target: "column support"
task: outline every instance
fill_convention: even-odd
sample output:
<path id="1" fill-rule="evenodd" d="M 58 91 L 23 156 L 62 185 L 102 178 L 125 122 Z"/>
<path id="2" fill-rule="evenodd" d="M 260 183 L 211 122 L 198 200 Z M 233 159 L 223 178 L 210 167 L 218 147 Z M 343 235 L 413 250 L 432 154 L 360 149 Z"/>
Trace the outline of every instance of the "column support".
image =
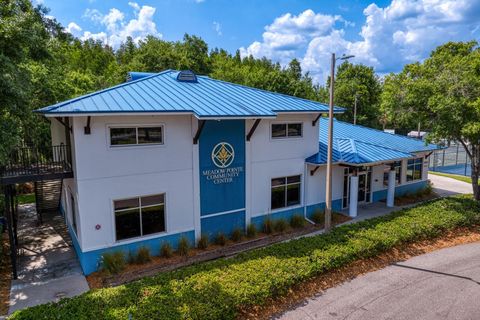
<path id="1" fill-rule="evenodd" d="M 394 207 L 395 188 L 396 178 L 396 173 L 394 169 L 391 169 L 388 173 L 388 181 L 387 198 L 386 203 L 387 207 Z"/>
<path id="2" fill-rule="evenodd" d="M 349 216 L 353 218 L 357 216 L 358 198 L 358 181 L 359 179 L 357 175 L 355 175 L 350 177 L 350 185 L 349 206 Z"/>

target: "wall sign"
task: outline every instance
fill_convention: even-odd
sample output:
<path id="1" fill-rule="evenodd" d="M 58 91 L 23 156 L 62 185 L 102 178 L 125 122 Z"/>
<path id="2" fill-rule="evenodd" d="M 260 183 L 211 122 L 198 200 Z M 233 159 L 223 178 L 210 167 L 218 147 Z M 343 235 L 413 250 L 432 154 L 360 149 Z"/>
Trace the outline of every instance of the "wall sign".
<path id="1" fill-rule="evenodd" d="M 201 209 L 201 215 L 205 215 L 245 208 L 245 124 L 244 120 L 226 120 L 218 121 L 210 120 L 206 122 L 199 141 L 199 149 Z"/>

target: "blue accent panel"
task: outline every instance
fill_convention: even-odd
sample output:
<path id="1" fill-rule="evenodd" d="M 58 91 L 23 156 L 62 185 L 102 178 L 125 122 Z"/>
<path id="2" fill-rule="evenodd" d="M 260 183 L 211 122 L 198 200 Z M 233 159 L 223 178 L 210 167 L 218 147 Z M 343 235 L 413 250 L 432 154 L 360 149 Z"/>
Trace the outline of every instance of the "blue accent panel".
<path id="1" fill-rule="evenodd" d="M 201 216 L 217 213 L 241 209 L 245 208 L 245 120 L 225 120 L 223 121 L 207 121 L 201 134 L 199 144 L 200 188 L 200 194 Z M 223 142 L 228 143 L 233 149 L 233 161 L 230 163 L 227 162 L 224 168 L 217 166 L 212 159 L 212 153 L 218 144 Z"/>
<path id="2" fill-rule="evenodd" d="M 302 206 L 303 207 L 298 207 L 293 209 L 289 209 L 259 216 L 253 217 L 251 219 L 251 223 L 255 225 L 258 230 L 261 230 L 263 226 L 264 220 L 267 217 L 273 220 L 282 219 L 289 221 L 293 215 L 297 214 L 303 217 L 304 215 L 304 207 Z"/>
<path id="3" fill-rule="evenodd" d="M 233 213 L 218 215 L 211 217 L 203 217 L 201 220 L 201 228 L 202 234 L 208 235 L 210 240 L 212 240 L 216 237 L 219 232 L 221 232 L 228 236 L 230 235 L 235 228 L 239 228 L 245 231 L 245 211 L 240 211 Z"/>
<path id="4" fill-rule="evenodd" d="M 307 206 L 306 213 L 308 218 L 311 218 L 314 213 L 318 210 L 323 211 L 325 210 L 325 203 L 323 202 L 321 203 L 319 203 L 312 205 Z M 332 200 L 332 210 L 335 211 L 341 211 L 342 209 L 342 199 L 338 199 L 336 200 Z"/>
<path id="5" fill-rule="evenodd" d="M 100 269 L 101 258 L 102 254 L 108 252 L 112 252 L 123 251 L 127 257 L 129 252 L 136 252 L 141 247 L 145 247 L 149 248 L 152 255 L 159 255 L 161 245 L 165 242 L 169 243 L 175 250 L 178 246 L 178 242 L 181 237 L 184 236 L 189 240 L 191 246 L 195 245 L 195 237 L 194 230 L 176 234 L 166 235 L 151 239 L 145 240 L 140 239 L 137 241 L 132 243 L 115 245 L 111 247 L 87 252 L 82 252 L 81 248 L 75 235 L 70 226 L 68 226 L 69 231 L 72 239 L 73 245 L 81 265 L 83 271 L 86 276 Z"/>
<path id="6" fill-rule="evenodd" d="M 427 183 L 426 179 L 415 183 L 411 183 L 404 185 L 397 186 L 395 189 L 395 195 L 396 197 L 401 196 L 408 194 L 408 193 L 413 194 L 420 191 L 426 187 Z M 374 192 L 373 193 L 373 197 L 372 201 L 375 202 L 383 200 L 385 200 L 387 196 L 387 190 L 385 189 L 386 190 L 382 190 Z"/>

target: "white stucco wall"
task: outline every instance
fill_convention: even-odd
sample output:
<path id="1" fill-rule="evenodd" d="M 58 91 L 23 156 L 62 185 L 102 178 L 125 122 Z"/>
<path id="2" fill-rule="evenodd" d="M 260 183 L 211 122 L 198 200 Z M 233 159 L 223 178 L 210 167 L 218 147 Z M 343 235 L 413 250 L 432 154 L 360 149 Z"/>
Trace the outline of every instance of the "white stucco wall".
<path id="1" fill-rule="evenodd" d="M 79 240 L 83 251 L 99 249 L 115 244 L 115 235 L 113 205 L 114 200 L 130 197 L 166 193 L 166 233 L 176 233 L 194 229 L 193 167 L 192 123 L 191 116 L 143 116 L 133 117 L 111 116 L 91 117 L 91 135 L 84 135 L 84 127 L 87 121 L 86 117 L 78 117 L 74 119 L 75 152 L 76 162 L 77 204 L 80 215 L 81 235 Z M 147 125 L 164 124 L 164 145 L 110 147 L 109 136 L 109 125 Z M 128 243 L 139 239 L 131 239 L 120 243 Z M 100 229 L 96 231 L 96 225 L 101 225 Z M 159 237 L 158 233 L 150 237 Z M 146 235 L 142 240 L 150 238 Z"/>
<path id="2" fill-rule="evenodd" d="M 318 123 L 312 127 L 312 122 L 315 118 L 316 114 L 284 114 L 273 120 L 263 119 L 260 123 L 252 137 L 251 141 L 247 143 L 247 215 L 253 217 L 265 214 L 271 211 L 271 179 L 273 178 L 296 175 L 302 175 L 302 194 L 303 192 L 303 184 L 306 178 L 305 173 L 305 158 L 312 155 L 318 151 Z M 303 123 L 303 136 L 298 138 L 294 137 L 290 138 L 276 139 L 271 139 L 271 125 L 274 123 L 285 123 L 284 122 Z M 247 134 L 255 121 L 253 120 L 247 120 L 246 127 Z"/>

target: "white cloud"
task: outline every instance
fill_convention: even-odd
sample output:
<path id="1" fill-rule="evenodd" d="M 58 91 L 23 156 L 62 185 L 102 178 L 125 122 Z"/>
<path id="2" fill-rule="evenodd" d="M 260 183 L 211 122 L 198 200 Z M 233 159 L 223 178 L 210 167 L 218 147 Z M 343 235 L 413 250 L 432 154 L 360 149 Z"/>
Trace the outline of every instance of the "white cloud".
<path id="1" fill-rule="evenodd" d="M 79 25 L 74 22 L 70 22 L 66 28 L 64 29 L 69 33 L 74 34 L 78 32 L 82 31 L 82 29 Z"/>
<path id="2" fill-rule="evenodd" d="M 193 0 L 197 3 L 201 3 L 205 2 L 205 0 Z"/>
<path id="3" fill-rule="evenodd" d="M 462 41 L 480 38 L 480 1 L 458 0 L 394 0 L 387 6 L 382 8 L 373 3 L 364 8 L 365 21 L 361 28 L 359 40 L 353 41 L 346 38 L 343 28 L 352 27 L 351 23 L 339 16 L 325 15 L 308 10 L 297 16 L 286 14 L 275 19 L 273 23 L 265 28 L 262 42 L 256 41 L 246 48 L 240 48 L 242 55 L 252 54 L 257 57 L 265 56 L 285 64 L 292 57 L 300 58 L 304 71 L 310 71 L 316 81 L 324 82 L 330 66 L 330 53 L 335 52 L 339 55 L 346 53 L 355 55 L 353 62 L 358 62 L 373 66 L 378 73 L 383 73 L 401 70 L 404 64 L 423 59 L 437 46 L 447 41 Z"/>
<path id="4" fill-rule="evenodd" d="M 136 2 L 128 2 L 129 6 L 133 8 L 134 18 L 127 21 L 125 18 L 125 13 L 115 8 L 111 8 L 108 13 L 104 15 L 95 9 L 87 9 L 84 14 L 84 17 L 89 19 L 105 28 L 107 30 L 96 33 L 92 33 L 91 31 L 85 31 L 81 38 L 82 40 L 89 39 L 99 40 L 115 48 L 117 48 L 128 37 L 132 37 L 135 42 L 137 42 L 143 39 L 148 35 L 151 35 L 162 38 L 162 34 L 157 31 L 156 25 L 153 19 L 156 9 L 153 7 L 144 5 L 140 7 Z"/>
<path id="5" fill-rule="evenodd" d="M 216 32 L 218 36 L 222 36 L 222 32 L 221 25 L 219 22 L 214 21 L 213 23 L 213 27 Z"/>
<path id="6" fill-rule="evenodd" d="M 263 42 L 256 41 L 246 48 L 242 47 L 240 51 L 243 56 L 248 55 L 252 55 L 256 57 L 266 56 L 284 63 L 296 56 L 302 48 L 305 48 L 313 37 L 327 35 L 332 31 L 337 21 L 344 21 L 340 16 L 327 15 L 316 13 L 312 10 L 308 9 L 296 16 L 289 13 L 287 13 L 275 19 L 272 24 L 265 27 L 265 31 L 262 36 Z"/>

